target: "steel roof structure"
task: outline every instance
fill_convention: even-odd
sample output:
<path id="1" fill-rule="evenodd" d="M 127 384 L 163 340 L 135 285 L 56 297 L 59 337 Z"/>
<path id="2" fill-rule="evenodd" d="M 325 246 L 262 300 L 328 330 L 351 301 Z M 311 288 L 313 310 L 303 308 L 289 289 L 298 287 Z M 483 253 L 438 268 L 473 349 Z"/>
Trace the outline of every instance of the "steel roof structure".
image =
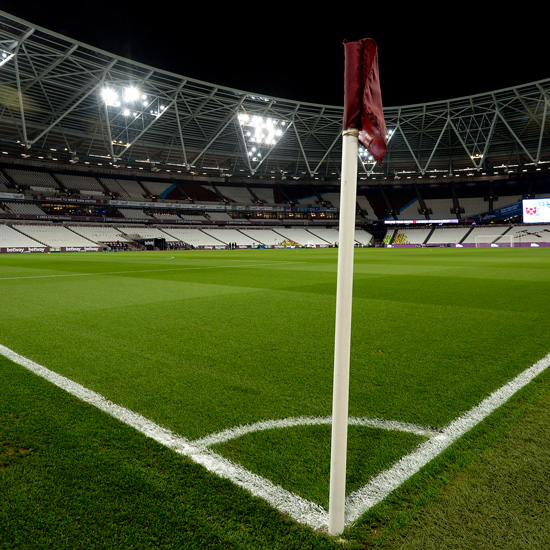
<path id="1" fill-rule="evenodd" d="M 192 79 L 122 58 L 0 12 L 0 145 L 5 150 L 31 156 L 54 154 L 66 160 L 110 163 L 114 166 L 143 167 L 154 170 L 175 169 L 190 173 L 197 171 L 215 176 L 292 178 L 338 180 L 341 164 L 341 139 L 343 107 L 308 103 L 264 96 Z M 438 176 L 518 167 L 527 170 L 550 168 L 550 79 L 511 88 L 443 101 L 384 109 L 387 128 L 391 131 L 386 158 L 380 165 L 358 159 L 360 177 L 373 179 Z M 265 147 L 252 156 L 238 115 L 244 115 L 267 117 L 281 125 L 282 135 L 275 145 Z M 107 86 L 120 92 L 129 85 L 137 87 L 144 96 L 139 106 L 123 112 L 123 107 L 105 103 L 100 92 Z"/>

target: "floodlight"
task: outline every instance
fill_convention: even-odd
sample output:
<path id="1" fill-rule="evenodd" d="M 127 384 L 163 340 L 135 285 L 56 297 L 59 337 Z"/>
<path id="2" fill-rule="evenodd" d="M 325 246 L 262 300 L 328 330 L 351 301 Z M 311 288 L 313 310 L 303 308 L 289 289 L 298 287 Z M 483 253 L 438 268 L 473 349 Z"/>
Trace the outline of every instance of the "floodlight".
<path id="1" fill-rule="evenodd" d="M 139 90 L 135 87 L 133 86 L 129 86 L 124 89 L 123 96 L 123 98 L 126 103 L 134 102 L 138 100 L 140 98 L 141 94 Z"/>
<path id="2" fill-rule="evenodd" d="M 240 112 L 237 117 L 241 130 L 241 134 L 247 151 L 247 155 L 253 163 L 260 163 L 267 155 L 269 151 L 273 148 L 284 133 L 282 128 L 286 125 L 286 121 L 276 119 L 269 117 L 265 117 L 258 114 L 251 114 L 244 112 Z"/>
<path id="3" fill-rule="evenodd" d="M 106 104 L 109 106 L 116 106 L 120 105 L 119 97 L 117 92 L 112 88 L 103 88 L 101 92 L 101 96 Z"/>
<path id="4" fill-rule="evenodd" d="M 2 66 L 14 57 L 14 53 L 8 50 L 0 49 L 0 67 Z"/>
<path id="5" fill-rule="evenodd" d="M 239 113 L 238 118 L 239 122 L 241 125 L 245 125 L 249 123 L 250 117 L 248 114 L 244 113 Z"/>

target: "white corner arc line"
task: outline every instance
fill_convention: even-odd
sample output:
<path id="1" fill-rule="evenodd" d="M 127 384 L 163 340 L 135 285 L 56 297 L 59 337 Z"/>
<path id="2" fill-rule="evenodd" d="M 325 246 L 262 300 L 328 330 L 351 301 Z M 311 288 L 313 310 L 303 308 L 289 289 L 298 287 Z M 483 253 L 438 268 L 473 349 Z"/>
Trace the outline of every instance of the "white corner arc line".
<path id="1" fill-rule="evenodd" d="M 330 425 L 333 417 L 329 416 L 317 417 L 313 416 L 309 417 L 302 416 L 282 419 L 276 419 L 261 421 L 251 424 L 247 424 L 234 427 L 205 436 L 192 442 L 196 446 L 200 448 L 207 448 L 213 445 L 225 442 L 253 432 L 275 429 L 289 428 L 297 426 L 312 425 Z M 440 433 L 440 430 L 414 424 L 375 418 L 364 418 L 350 417 L 348 420 L 349 425 L 362 426 L 386 430 L 407 432 L 426 437 L 431 437 Z"/>
<path id="2" fill-rule="evenodd" d="M 325 530 L 328 525 L 328 513 L 320 506 L 284 489 L 207 449 L 208 445 L 250 432 L 250 426 L 262 429 L 274 428 L 279 421 L 266 421 L 245 427 L 243 433 L 235 434 L 238 428 L 212 434 L 220 439 L 205 437 L 193 442 L 153 422 L 139 414 L 114 403 L 97 393 L 63 376 L 56 373 L 0 344 L 0 354 L 82 400 L 105 412 L 150 438 L 178 453 L 187 457 L 221 477 L 230 480 L 297 521 L 318 530 Z M 380 502 L 463 435 L 479 423 L 550 366 L 549 354 L 527 369 L 440 431 L 400 422 L 384 421 L 388 425 L 387 429 L 423 430 L 428 439 L 392 466 L 375 477 L 363 487 L 348 496 L 346 500 L 346 528 L 369 509 Z M 350 423 L 375 426 L 371 423 L 379 419 L 350 419 Z M 301 417 L 311 424 L 324 422 L 326 418 Z M 289 425 L 298 425 L 299 419 L 290 419 Z"/>

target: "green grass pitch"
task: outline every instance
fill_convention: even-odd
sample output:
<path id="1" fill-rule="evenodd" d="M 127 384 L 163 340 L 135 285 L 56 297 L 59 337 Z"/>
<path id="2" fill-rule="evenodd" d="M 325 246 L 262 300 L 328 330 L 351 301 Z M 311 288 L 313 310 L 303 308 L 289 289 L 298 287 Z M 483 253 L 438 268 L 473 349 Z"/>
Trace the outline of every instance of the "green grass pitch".
<path id="1" fill-rule="evenodd" d="M 337 249 L 262 250 L 0 255 L 1 330 L 0 344 L 193 441 L 234 427 L 262 421 L 301 417 L 323 417 L 331 415 Z M 0 369 L 4 398 L 0 407 L 0 485 L 6 497 L 0 505 L 0 548 L 277 548 L 331 548 L 342 544 L 285 518 L 267 504 L 136 434 L 2 357 Z M 349 416 L 397 421 L 440 429 L 550 352 L 548 309 L 550 301 L 550 248 L 487 248 L 355 249 Z M 442 488 L 500 441 L 499 436 L 528 409 L 515 402 L 470 435 L 345 533 L 347 548 L 388 547 L 416 520 L 409 507 L 425 511 Z M 306 499 L 328 507 L 330 444 L 330 426 L 318 425 L 253 432 L 215 445 L 212 450 Z M 415 434 L 352 426 L 349 431 L 348 492 L 353 491 L 416 447 L 424 438 Z M 535 403 L 548 388 L 539 381 L 524 393 L 524 403 Z M 381 524 L 387 536 L 377 537 Z"/>

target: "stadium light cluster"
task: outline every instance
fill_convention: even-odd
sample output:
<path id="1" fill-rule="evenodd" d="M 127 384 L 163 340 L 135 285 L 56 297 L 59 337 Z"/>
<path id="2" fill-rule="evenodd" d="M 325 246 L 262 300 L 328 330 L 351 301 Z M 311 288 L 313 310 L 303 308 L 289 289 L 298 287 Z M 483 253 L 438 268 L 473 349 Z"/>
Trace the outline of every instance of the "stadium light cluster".
<path id="1" fill-rule="evenodd" d="M 257 162 L 261 161 L 263 154 L 274 146 L 283 135 L 287 123 L 283 120 L 277 120 L 269 117 L 265 117 L 258 115 L 253 115 L 246 113 L 239 113 L 238 119 L 247 150 L 247 154 L 252 161 Z"/>
<path id="2" fill-rule="evenodd" d="M 139 118 L 142 115 L 149 115 L 153 117 L 159 117 L 166 108 L 160 102 L 150 98 L 147 94 L 143 93 L 135 86 L 127 86 L 120 88 L 112 86 L 107 86 L 101 89 L 101 98 L 107 107 L 113 107 L 122 109 L 117 113 L 127 117 Z"/>
<path id="3" fill-rule="evenodd" d="M 101 88 L 99 96 L 105 108 L 102 112 L 108 126 L 110 142 L 112 148 L 111 156 L 117 161 L 125 153 L 146 130 L 153 123 L 162 115 L 166 108 L 160 98 L 148 95 L 134 85 L 121 85 L 111 84 Z"/>
<path id="4" fill-rule="evenodd" d="M 0 49 L 0 67 L 2 66 L 14 57 L 14 53 L 8 50 L 2 49 Z"/>
<path id="5" fill-rule="evenodd" d="M 149 102 L 146 94 L 142 94 L 139 89 L 133 86 L 124 87 L 121 91 L 109 86 L 102 89 L 101 92 L 101 96 L 105 104 L 109 107 L 121 107 L 123 115 L 128 116 L 131 114 L 137 115 L 136 108 L 142 109 L 148 106 Z"/>

